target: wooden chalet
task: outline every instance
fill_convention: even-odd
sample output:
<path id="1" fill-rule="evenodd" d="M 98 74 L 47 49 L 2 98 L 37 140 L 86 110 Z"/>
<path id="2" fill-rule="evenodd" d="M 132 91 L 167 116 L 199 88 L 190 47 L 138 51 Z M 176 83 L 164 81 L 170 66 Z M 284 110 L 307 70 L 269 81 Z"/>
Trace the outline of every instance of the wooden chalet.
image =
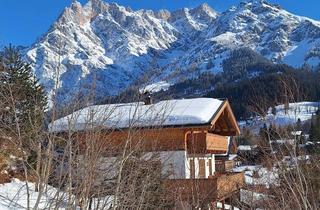
<path id="1" fill-rule="evenodd" d="M 170 176 L 165 180 L 164 184 L 169 193 L 167 198 L 174 199 L 178 210 L 182 205 L 191 209 L 196 206 L 200 208 L 214 208 L 217 202 L 222 202 L 238 195 L 239 190 L 244 184 L 244 175 L 240 173 L 233 173 L 222 170 L 216 171 L 216 155 L 228 154 L 229 146 L 229 136 L 236 136 L 240 134 L 240 130 L 228 101 L 209 98 L 197 98 L 193 99 L 169 100 L 151 104 L 137 103 L 94 106 L 88 107 L 56 121 L 49 126 L 50 131 L 63 133 L 71 130 L 76 138 L 86 142 L 88 132 L 94 129 L 100 129 L 99 138 L 104 144 L 107 155 L 116 155 L 124 149 L 129 131 L 131 135 L 129 149 L 137 148 L 146 153 L 159 152 L 161 160 L 160 166 L 164 173 L 170 171 Z"/>

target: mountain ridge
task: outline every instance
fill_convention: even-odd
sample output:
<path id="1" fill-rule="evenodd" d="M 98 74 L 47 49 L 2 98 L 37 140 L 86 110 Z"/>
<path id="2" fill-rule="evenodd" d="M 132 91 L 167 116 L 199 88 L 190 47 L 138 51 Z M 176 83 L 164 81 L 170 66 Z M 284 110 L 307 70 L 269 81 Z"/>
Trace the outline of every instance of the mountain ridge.
<path id="1" fill-rule="evenodd" d="M 229 57 L 233 50 L 245 47 L 249 48 L 275 63 L 284 63 L 297 67 L 307 64 L 313 66 L 319 65 L 320 57 L 320 22 L 312 19 L 291 14 L 280 7 L 263 1 L 244 1 L 222 13 L 218 13 L 207 4 L 203 4 L 195 8 L 190 9 L 186 8 L 171 12 L 164 10 L 155 11 L 149 10 L 136 10 L 113 3 L 107 3 L 101 0 L 90 0 L 84 6 L 75 1 L 64 10 L 58 19 L 51 27 L 37 42 L 27 49 L 25 55 L 27 60 L 31 62 L 36 75 L 45 86 L 50 98 L 56 88 L 59 102 L 67 102 L 76 96 L 89 94 L 93 90 L 97 98 L 102 98 L 109 95 L 116 95 L 145 76 L 144 82 L 151 84 L 156 82 L 163 81 L 173 84 L 186 79 L 196 77 L 205 72 L 218 73 L 223 71 L 222 63 Z"/>

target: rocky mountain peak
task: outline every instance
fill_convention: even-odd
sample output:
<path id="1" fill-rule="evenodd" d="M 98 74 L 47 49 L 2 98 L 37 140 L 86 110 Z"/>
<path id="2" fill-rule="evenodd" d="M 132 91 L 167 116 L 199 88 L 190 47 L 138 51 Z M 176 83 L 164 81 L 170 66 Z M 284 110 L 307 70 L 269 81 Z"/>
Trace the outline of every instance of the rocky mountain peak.
<path id="1" fill-rule="evenodd" d="M 206 25 L 209 24 L 217 18 L 219 14 L 212 8 L 206 3 L 205 3 L 195 8 L 190 10 L 190 13 L 194 19 L 195 19 L 201 23 Z"/>
<path id="2" fill-rule="evenodd" d="M 171 14 L 168 10 L 164 9 L 163 10 L 159 10 L 159 11 L 155 13 L 155 16 L 160 19 L 166 20 L 166 21 L 170 18 Z"/>
<path id="3" fill-rule="evenodd" d="M 247 9 L 251 11 L 256 14 L 259 14 L 267 12 L 279 12 L 282 10 L 281 6 L 280 6 L 276 4 L 272 4 L 264 0 L 251 0 L 247 1 L 243 1 L 239 3 L 238 9 Z"/>
<path id="4" fill-rule="evenodd" d="M 83 7 L 80 2 L 76 1 L 73 1 L 70 7 L 65 8 L 58 19 L 55 24 L 56 26 L 60 26 L 67 25 L 73 23 L 77 24 L 80 26 L 81 26 L 89 22 L 92 16 L 92 14 L 91 10 L 89 10 L 87 6 Z"/>
<path id="5" fill-rule="evenodd" d="M 240 0 L 240 5 L 243 6 L 247 5 L 262 6 L 266 4 L 270 4 L 266 1 L 264 0 L 242 0 L 241 2 Z"/>
<path id="6" fill-rule="evenodd" d="M 80 12 L 82 10 L 82 6 L 80 2 L 76 1 L 73 1 L 70 7 L 73 11 L 78 12 Z"/>
<path id="7" fill-rule="evenodd" d="M 131 16 L 128 14 L 131 14 L 135 12 L 123 6 L 121 6 L 115 3 L 110 3 L 107 10 L 107 13 L 111 15 L 111 16 L 114 20 L 115 21 L 120 24 L 124 24 L 127 20 L 127 16 Z M 107 14 L 106 16 L 108 16 Z"/>
<path id="8" fill-rule="evenodd" d="M 91 9 L 95 14 L 95 15 L 104 13 L 108 8 L 108 4 L 106 3 L 102 0 L 89 0 L 86 6 L 90 8 L 91 8 Z"/>
<path id="9" fill-rule="evenodd" d="M 211 17 L 212 18 L 216 18 L 218 16 L 218 12 L 217 12 L 206 3 L 204 3 L 199 6 L 190 10 L 190 13 L 194 15 L 199 15 L 199 19 L 200 18 L 207 16 Z"/>
<path id="10" fill-rule="evenodd" d="M 61 100 L 66 102 L 76 93 L 83 95 L 90 91 L 91 84 L 96 84 L 96 97 L 102 97 L 116 94 L 150 74 L 155 75 L 148 83 L 163 81 L 173 84 L 179 81 L 193 77 L 207 71 L 215 73 L 223 71 L 223 63 L 235 49 L 246 47 L 274 62 L 285 63 L 298 67 L 307 63 L 316 67 L 320 62 L 320 22 L 294 15 L 277 6 L 259 0 L 245 1 L 223 13 L 218 13 L 207 4 L 203 4 L 195 8 L 190 9 L 186 8 L 171 12 L 164 10 L 157 11 L 145 10 L 133 11 L 129 8 L 113 3 L 107 3 L 102 0 L 91 0 L 82 7 L 79 2 L 75 2 L 65 9 L 52 28 L 26 51 L 26 59 L 33 63 L 33 68 L 37 76 L 45 85 L 48 92 L 52 91 L 54 82 L 58 77 L 59 83 L 59 91 Z M 55 74 L 58 65 L 61 69 L 59 71 L 60 75 Z M 62 43 L 61 47 L 56 43 Z"/>
<path id="11" fill-rule="evenodd" d="M 201 31 L 206 28 L 219 16 L 217 12 L 212 9 L 208 4 L 204 4 L 192 9 L 186 8 L 180 9 L 172 12 L 169 19 L 168 18 L 168 22 L 175 26 L 181 33 L 191 33 L 199 31 Z"/>
<path id="12" fill-rule="evenodd" d="M 189 10 L 190 9 L 184 8 L 176 10 L 172 12 L 171 11 L 171 15 L 169 21 L 173 22 L 178 20 L 182 18 L 186 18 L 188 14 Z"/>

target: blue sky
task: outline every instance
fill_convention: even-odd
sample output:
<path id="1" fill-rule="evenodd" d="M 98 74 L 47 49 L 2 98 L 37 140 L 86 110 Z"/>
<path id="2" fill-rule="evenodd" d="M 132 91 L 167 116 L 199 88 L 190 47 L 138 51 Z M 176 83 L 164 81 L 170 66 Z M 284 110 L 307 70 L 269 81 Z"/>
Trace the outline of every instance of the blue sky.
<path id="1" fill-rule="evenodd" d="M 36 39 L 46 32 L 62 11 L 64 7 L 69 6 L 73 0 L 0 0 L 1 4 L 0 11 L 0 46 L 8 45 L 9 43 L 26 46 L 30 45 L 36 41 Z M 110 2 L 116 2 L 121 5 L 128 6 L 134 9 L 165 9 L 174 10 L 183 7 L 194 7 L 202 3 L 206 2 L 217 11 L 222 12 L 229 8 L 230 6 L 238 4 L 240 0 L 104 0 Z M 319 10 L 320 6 L 320 0 L 268 0 L 272 3 L 277 3 L 290 12 L 315 19 L 320 21 L 320 14 Z M 80 0 L 81 4 L 87 2 L 87 0 Z"/>

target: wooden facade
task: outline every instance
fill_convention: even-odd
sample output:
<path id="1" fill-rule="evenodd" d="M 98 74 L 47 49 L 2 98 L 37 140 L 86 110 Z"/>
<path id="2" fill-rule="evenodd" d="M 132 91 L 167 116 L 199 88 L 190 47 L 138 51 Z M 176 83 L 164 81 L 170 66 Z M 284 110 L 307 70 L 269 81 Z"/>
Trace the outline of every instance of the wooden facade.
<path id="1" fill-rule="evenodd" d="M 202 133 L 189 133 L 187 136 L 187 149 L 188 153 L 199 154 L 209 154 L 207 153 L 216 154 L 223 154 L 227 152 L 228 150 L 228 141 L 227 137 L 205 132 L 200 132 Z"/>
<path id="2" fill-rule="evenodd" d="M 222 105 L 212 118 L 210 122 L 205 124 L 191 125 L 133 128 L 128 128 L 116 130 L 112 130 L 102 129 L 94 133 L 94 138 L 89 131 L 85 131 L 75 132 L 71 137 L 81 142 L 81 147 L 83 150 L 90 146 L 95 146 L 106 152 L 106 155 L 116 155 L 122 152 L 125 147 L 129 150 L 138 148 L 143 152 L 155 152 L 180 151 L 185 154 L 183 167 L 188 166 L 184 168 L 185 172 L 180 178 L 173 178 L 165 181 L 165 185 L 171 198 L 175 198 L 179 195 L 179 198 L 188 202 L 195 199 L 202 204 L 211 203 L 223 199 L 227 197 L 239 189 L 244 184 L 244 178 L 243 174 L 230 174 L 220 175 L 224 171 L 219 170 L 219 174 L 216 174 L 214 154 L 227 154 L 229 145 L 228 136 L 235 136 L 240 134 L 240 130 L 238 126 L 228 101 L 224 101 Z"/>
<path id="3" fill-rule="evenodd" d="M 164 184 L 169 193 L 168 194 L 168 198 L 172 199 L 185 200 L 189 201 L 195 205 L 202 207 L 206 206 L 208 203 L 212 203 L 214 201 L 221 201 L 229 197 L 233 194 L 237 192 L 240 188 L 244 187 L 244 175 L 241 171 L 240 173 L 229 173 L 212 176 L 207 179 L 186 179 L 170 180 L 166 180 Z"/>
<path id="4" fill-rule="evenodd" d="M 240 131 L 229 104 L 226 100 L 223 105 L 208 124 L 197 125 L 177 126 L 143 128 L 136 128 L 116 130 L 110 130 L 102 129 L 98 132 L 94 130 L 94 137 L 92 137 L 92 133 L 85 131 L 80 131 L 73 134 L 72 138 L 79 140 L 83 143 L 84 148 L 92 139 L 99 140 L 101 145 L 103 146 L 103 142 L 106 142 L 104 149 L 121 152 L 122 149 L 128 140 L 130 142 L 130 146 L 135 147 L 139 146 L 143 151 L 171 151 L 186 150 L 190 153 L 201 154 L 205 154 L 209 153 L 214 154 L 222 154 L 228 152 L 228 145 L 227 136 L 239 135 Z"/>

